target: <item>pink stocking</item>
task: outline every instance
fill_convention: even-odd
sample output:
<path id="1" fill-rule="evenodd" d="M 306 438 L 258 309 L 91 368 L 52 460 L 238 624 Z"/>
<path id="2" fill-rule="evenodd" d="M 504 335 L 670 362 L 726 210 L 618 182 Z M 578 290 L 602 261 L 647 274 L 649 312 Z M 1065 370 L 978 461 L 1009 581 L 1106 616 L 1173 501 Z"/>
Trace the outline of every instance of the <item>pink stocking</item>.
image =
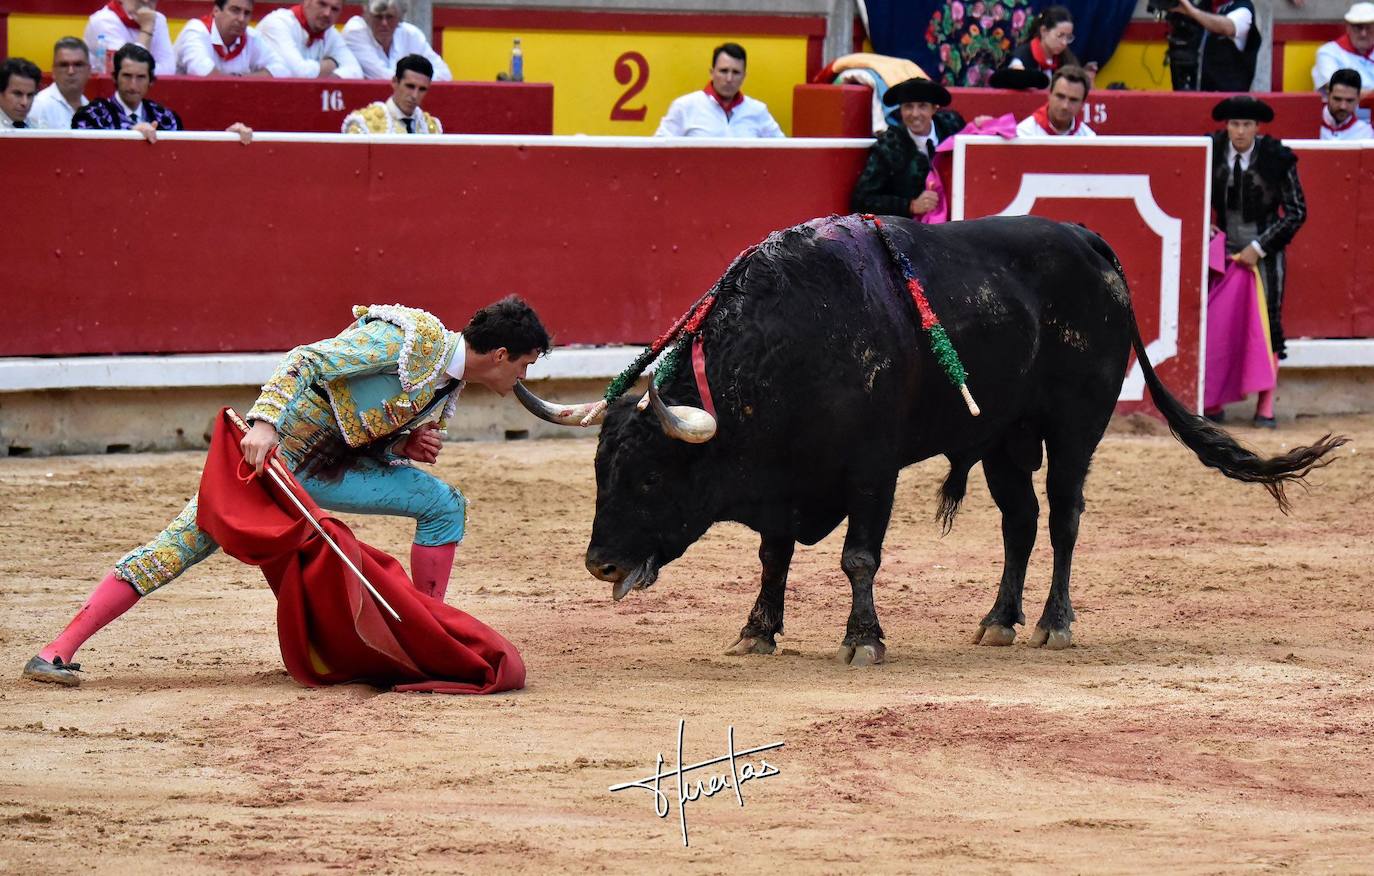
<path id="1" fill-rule="evenodd" d="M 413 544 L 411 554 L 411 575 L 417 591 L 443 601 L 447 588 L 456 550 L 456 542 L 442 545 L 432 546 Z"/>
<path id="2" fill-rule="evenodd" d="M 64 663 L 69 663 L 77 651 L 90 637 L 117 618 L 139 601 L 139 594 L 130 584 L 117 577 L 112 570 L 99 584 L 82 607 L 61 634 L 38 654 L 41 658 L 50 662 L 56 657 L 61 657 Z"/>
<path id="3" fill-rule="evenodd" d="M 1257 400 L 1256 416 L 1270 418 L 1274 418 L 1274 408 L 1275 404 L 1276 388 L 1275 389 L 1265 390 L 1258 393 Z M 1276 378 L 1278 371 L 1278 360 L 1275 356 L 1273 360 Z"/>

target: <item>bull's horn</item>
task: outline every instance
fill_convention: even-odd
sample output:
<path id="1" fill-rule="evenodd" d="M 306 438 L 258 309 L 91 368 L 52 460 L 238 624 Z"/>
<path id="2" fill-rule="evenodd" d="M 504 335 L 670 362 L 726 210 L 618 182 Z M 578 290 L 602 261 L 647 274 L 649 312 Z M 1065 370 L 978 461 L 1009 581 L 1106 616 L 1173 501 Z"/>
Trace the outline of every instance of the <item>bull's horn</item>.
<path id="1" fill-rule="evenodd" d="M 587 426 L 599 424 L 605 416 L 605 401 L 575 405 L 557 405 L 544 401 L 530 391 L 521 381 L 517 381 L 514 386 L 515 395 L 522 405 L 534 416 L 551 423 L 572 426 Z"/>
<path id="2" fill-rule="evenodd" d="M 650 405 L 658 418 L 665 433 L 671 437 L 690 443 L 703 443 L 711 439 L 716 432 L 717 424 L 714 418 L 703 409 L 686 406 L 668 406 L 662 400 L 654 384 L 651 379 L 649 391 Z"/>

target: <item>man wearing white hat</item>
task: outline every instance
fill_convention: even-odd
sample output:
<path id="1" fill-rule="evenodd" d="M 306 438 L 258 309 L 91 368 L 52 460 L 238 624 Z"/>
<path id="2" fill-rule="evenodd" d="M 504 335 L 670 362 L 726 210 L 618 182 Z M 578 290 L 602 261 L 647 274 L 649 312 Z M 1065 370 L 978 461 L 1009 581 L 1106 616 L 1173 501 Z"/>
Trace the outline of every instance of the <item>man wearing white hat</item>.
<path id="1" fill-rule="evenodd" d="M 1345 14 L 1346 33 L 1336 40 L 1322 45 L 1318 50 L 1312 74 L 1314 90 L 1324 91 L 1333 74 L 1340 69 L 1352 69 L 1359 73 L 1363 84 L 1361 95 L 1366 97 L 1374 87 L 1374 2 L 1355 2 Z"/>

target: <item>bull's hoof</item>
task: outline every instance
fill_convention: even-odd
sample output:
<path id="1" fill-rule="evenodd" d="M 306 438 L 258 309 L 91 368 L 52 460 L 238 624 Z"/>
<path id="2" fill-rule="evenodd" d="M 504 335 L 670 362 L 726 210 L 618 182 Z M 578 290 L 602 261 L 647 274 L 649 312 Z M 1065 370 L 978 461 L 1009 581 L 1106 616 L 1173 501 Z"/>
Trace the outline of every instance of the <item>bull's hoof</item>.
<path id="1" fill-rule="evenodd" d="M 978 644 L 986 646 L 1009 646 L 1014 643 L 1017 633 L 1014 627 L 995 625 L 980 625 L 972 638 L 972 644 Z"/>
<path id="2" fill-rule="evenodd" d="M 854 667 L 863 667 L 875 665 L 885 662 L 886 647 L 880 643 L 875 644 L 851 645 L 841 645 L 836 656 L 838 661 Z"/>
<path id="3" fill-rule="evenodd" d="M 1060 650 L 1067 649 L 1072 643 L 1072 634 L 1070 628 L 1052 630 L 1037 626 L 1034 631 L 1029 643 L 1033 647 L 1044 647 L 1049 650 Z"/>
<path id="4" fill-rule="evenodd" d="M 724 652 L 728 656 L 740 656 L 752 654 L 767 655 L 775 654 L 776 644 L 766 639 L 757 637 L 741 637 L 738 641 Z"/>

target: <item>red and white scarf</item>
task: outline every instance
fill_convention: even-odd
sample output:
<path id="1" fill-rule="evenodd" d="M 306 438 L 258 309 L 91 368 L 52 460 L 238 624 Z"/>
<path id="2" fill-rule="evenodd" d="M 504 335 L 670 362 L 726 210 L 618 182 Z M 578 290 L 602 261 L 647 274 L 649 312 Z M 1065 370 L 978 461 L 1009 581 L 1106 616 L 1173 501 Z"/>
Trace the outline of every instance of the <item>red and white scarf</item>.
<path id="1" fill-rule="evenodd" d="M 1344 122 L 1340 123 L 1336 123 L 1328 108 L 1324 106 L 1321 114 L 1323 127 L 1333 134 L 1338 134 L 1353 127 L 1358 119 L 1356 113 L 1351 112 Z"/>
<path id="2" fill-rule="evenodd" d="M 1342 35 L 1335 41 L 1340 48 L 1351 54 L 1358 55 L 1368 59 L 1374 59 L 1374 46 L 1367 52 L 1361 52 L 1355 48 L 1349 37 L 1348 33 Z"/>
<path id="3" fill-rule="evenodd" d="M 716 91 L 711 83 L 708 83 L 703 91 L 718 103 L 729 119 L 733 110 L 743 103 L 744 97 L 742 90 L 738 92 L 731 100 L 727 101 L 720 95 Z"/>
<path id="4" fill-rule="evenodd" d="M 110 0 L 106 8 L 113 12 L 128 29 L 138 31 L 142 29 L 139 23 L 129 15 L 119 0 Z"/>
<path id="5" fill-rule="evenodd" d="M 315 31 L 311 29 L 308 23 L 303 9 L 303 5 L 298 4 L 291 7 L 291 11 L 307 35 L 307 41 L 306 46 L 308 47 L 325 38 L 325 30 Z"/>
<path id="6" fill-rule="evenodd" d="M 1048 105 L 1041 105 L 1032 115 L 1038 125 L 1048 134 L 1052 136 L 1072 136 L 1076 134 L 1081 126 L 1081 120 L 1075 115 L 1068 130 L 1062 132 L 1055 129 L 1048 118 Z"/>
<path id="7" fill-rule="evenodd" d="M 212 42 L 212 46 L 220 59 L 226 61 L 232 60 L 241 54 L 247 44 L 247 35 L 246 30 L 230 49 L 222 45 L 217 45 Z M 207 15 L 198 19 L 205 25 L 207 32 L 213 35 L 216 31 L 212 15 Z M 221 42 L 223 38 L 221 33 Z"/>
<path id="8" fill-rule="evenodd" d="M 1052 56 L 1047 55 L 1043 42 L 1038 38 L 1031 40 L 1031 53 L 1040 69 L 1052 75 L 1058 68 L 1062 61 L 1062 55 Z"/>

